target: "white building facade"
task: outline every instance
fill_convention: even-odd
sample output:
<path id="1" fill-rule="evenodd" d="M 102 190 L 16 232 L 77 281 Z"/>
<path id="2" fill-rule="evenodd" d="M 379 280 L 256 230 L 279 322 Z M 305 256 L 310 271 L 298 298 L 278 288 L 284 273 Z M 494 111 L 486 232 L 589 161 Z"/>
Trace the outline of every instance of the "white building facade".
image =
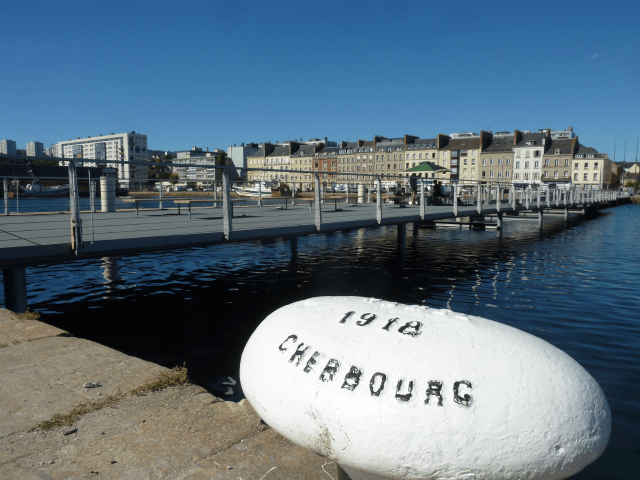
<path id="1" fill-rule="evenodd" d="M 44 147 L 43 143 L 35 141 L 26 144 L 26 155 L 28 156 L 43 157 L 45 152 L 44 151 Z"/>
<path id="2" fill-rule="evenodd" d="M 522 139 L 517 144 L 513 146 L 514 157 L 513 174 L 512 183 L 526 186 L 539 185 L 541 182 L 541 174 L 542 162 L 545 150 L 545 145 L 550 138 L 548 130 L 543 133 L 532 133 L 525 131 Z"/>
<path id="3" fill-rule="evenodd" d="M 58 155 L 62 158 L 82 159 L 75 164 L 79 166 L 118 168 L 117 175 L 119 186 L 129 189 L 135 184 L 145 182 L 148 178 L 148 165 L 136 164 L 136 162 L 148 162 L 147 135 L 140 134 L 134 131 L 130 133 L 114 134 L 103 136 L 85 138 L 60 142 L 56 145 Z M 59 163 L 64 166 L 69 165 L 65 160 Z"/>
<path id="4" fill-rule="evenodd" d="M 1 140 L 0 143 L 0 154 L 10 155 L 14 156 L 18 154 L 17 153 L 16 142 L 12 140 Z"/>

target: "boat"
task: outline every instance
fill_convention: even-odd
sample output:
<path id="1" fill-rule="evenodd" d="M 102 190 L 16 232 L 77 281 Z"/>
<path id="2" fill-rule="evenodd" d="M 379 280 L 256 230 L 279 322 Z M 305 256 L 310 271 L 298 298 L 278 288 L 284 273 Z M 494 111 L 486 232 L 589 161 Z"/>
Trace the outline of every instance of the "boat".
<path id="1" fill-rule="evenodd" d="M 47 186 L 43 185 L 37 181 L 34 181 L 33 183 L 26 185 L 23 194 L 25 196 L 39 197 L 60 196 L 68 196 L 70 190 L 68 185 L 63 185 Z"/>
<path id="2" fill-rule="evenodd" d="M 263 180 L 262 182 L 256 182 L 252 185 L 248 184 L 244 186 L 232 186 L 232 192 L 235 192 L 237 195 L 249 197 L 256 197 L 267 198 L 271 197 L 271 187 L 266 184 Z"/>

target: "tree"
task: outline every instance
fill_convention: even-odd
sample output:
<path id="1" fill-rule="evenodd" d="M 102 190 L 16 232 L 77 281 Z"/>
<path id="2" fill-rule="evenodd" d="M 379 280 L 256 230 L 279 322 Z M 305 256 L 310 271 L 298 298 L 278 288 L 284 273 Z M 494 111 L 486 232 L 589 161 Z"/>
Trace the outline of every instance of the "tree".
<path id="1" fill-rule="evenodd" d="M 169 175 L 169 179 L 170 181 L 173 185 L 177 184 L 180 179 L 179 175 L 174 173 Z"/>

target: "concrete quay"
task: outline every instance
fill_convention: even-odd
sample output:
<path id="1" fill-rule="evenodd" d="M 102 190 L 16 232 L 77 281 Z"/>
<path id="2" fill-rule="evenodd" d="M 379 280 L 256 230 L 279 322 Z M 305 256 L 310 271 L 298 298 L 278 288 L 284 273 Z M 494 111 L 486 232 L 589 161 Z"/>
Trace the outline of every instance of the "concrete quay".
<path id="1" fill-rule="evenodd" d="M 223 401 L 199 386 L 188 383 L 138 395 L 130 391 L 155 379 L 168 369 L 80 338 L 36 320 L 21 319 L 8 310 L 0 309 L 0 459 L 0 479 L 186 479 L 282 480 L 286 479 L 325 480 L 342 478 L 336 464 L 288 441 L 264 424 L 246 400 L 236 403 Z M 39 425 L 58 414 L 66 414 L 79 404 L 94 404 L 108 398 L 115 399 L 102 407 L 81 416 L 69 425 L 44 429 Z M 83 388 L 84 382 L 98 382 L 98 388 Z"/>

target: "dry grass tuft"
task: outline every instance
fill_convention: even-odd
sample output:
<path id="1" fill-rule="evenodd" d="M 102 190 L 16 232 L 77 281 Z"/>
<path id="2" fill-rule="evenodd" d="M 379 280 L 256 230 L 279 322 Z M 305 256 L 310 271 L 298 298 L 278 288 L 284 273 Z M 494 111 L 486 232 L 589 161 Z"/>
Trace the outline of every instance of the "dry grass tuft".
<path id="1" fill-rule="evenodd" d="M 183 385 L 189 382 L 188 373 L 184 363 L 182 367 L 178 366 L 175 367 L 169 371 L 160 372 L 154 380 L 146 384 L 133 389 L 130 393 L 136 395 L 153 392 L 167 388 L 171 386 L 176 386 Z"/>
<path id="2" fill-rule="evenodd" d="M 36 311 L 30 311 L 29 307 L 27 307 L 27 311 L 19 314 L 16 314 L 17 318 L 21 320 L 36 320 L 40 318 L 40 313 Z"/>
<path id="3" fill-rule="evenodd" d="M 57 427 L 67 426 L 72 424 L 77 421 L 80 417 L 87 414 L 101 409 L 107 407 L 115 405 L 123 396 L 119 394 L 112 394 L 98 400 L 85 403 L 74 407 L 70 412 L 62 414 L 56 414 L 49 420 L 43 422 L 29 430 L 33 431 L 37 429 L 44 430 L 50 430 Z"/>

